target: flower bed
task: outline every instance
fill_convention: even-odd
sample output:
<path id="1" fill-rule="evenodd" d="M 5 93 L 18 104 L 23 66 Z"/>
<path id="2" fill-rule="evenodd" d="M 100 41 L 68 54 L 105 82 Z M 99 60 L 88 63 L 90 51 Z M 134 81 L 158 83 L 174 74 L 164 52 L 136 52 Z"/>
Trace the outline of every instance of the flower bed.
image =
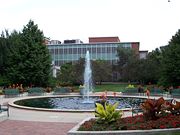
<path id="1" fill-rule="evenodd" d="M 143 111 L 143 114 L 132 117 L 129 117 L 121 118 L 122 114 L 122 112 L 118 110 L 116 110 L 117 104 L 117 102 L 113 105 L 107 103 L 106 102 L 104 106 L 98 103 L 96 103 L 97 107 L 96 105 L 95 114 L 96 118 L 92 118 L 81 123 L 77 126 L 71 130 L 70 130 L 68 134 L 71 135 L 85 135 L 89 134 L 93 135 L 97 135 L 101 134 L 106 135 L 117 135 L 121 134 L 132 135 L 138 134 L 142 135 L 147 134 L 145 135 L 160 134 L 169 134 L 178 135 L 180 131 L 180 102 L 174 100 L 171 102 L 165 101 L 162 96 L 158 100 L 152 99 L 148 99 L 143 103 L 140 106 Z"/>
<path id="2" fill-rule="evenodd" d="M 79 128 L 78 130 L 81 131 L 100 131 L 125 130 L 142 130 L 157 129 L 174 128 L 180 128 L 180 115 L 173 115 L 169 114 L 169 115 L 162 117 L 156 120 L 150 120 L 148 121 L 144 119 L 143 115 L 140 115 L 132 117 L 120 118 L 120 119 L 116 121 L 111 123 L 111 124 L 103 123 L 99 123 L 95 120 L 97 119 L 90 119 L 89 121 L 85 121 Z"/>
<path id="3" fill-rule="evenodd" d="M 169 114 L 171 115 L 168 115 L 156 120 L 148 120 L 150 121 L 145 120 L 143 116 L 142 115 L 131 117 L 122 118 L 117 120 L 117 121 L 110 124 L 105 123 L 107 124 L 97 123 L 97 122 L 95 118 L 89 118 L 85 120 L 77 125 L 72 129 L 68 132 L 68 135 L 114 135 L 145 135 L 143 134 L 150 135 L 170 135 L 168 134 L 175 135 L 179 135 L 180 131 L 180 115 L 177 116 L 173 115 Z"/>

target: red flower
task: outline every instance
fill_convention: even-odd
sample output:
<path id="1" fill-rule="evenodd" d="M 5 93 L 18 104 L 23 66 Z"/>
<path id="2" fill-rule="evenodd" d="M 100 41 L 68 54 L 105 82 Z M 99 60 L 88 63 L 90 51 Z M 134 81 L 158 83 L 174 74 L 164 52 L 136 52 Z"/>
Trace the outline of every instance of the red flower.
<path id="1" fill-rule="evenodd" d="M 160 128 L 161 129 L 163 129 L 167 127 L 165 125 L 161 125 Z"/>

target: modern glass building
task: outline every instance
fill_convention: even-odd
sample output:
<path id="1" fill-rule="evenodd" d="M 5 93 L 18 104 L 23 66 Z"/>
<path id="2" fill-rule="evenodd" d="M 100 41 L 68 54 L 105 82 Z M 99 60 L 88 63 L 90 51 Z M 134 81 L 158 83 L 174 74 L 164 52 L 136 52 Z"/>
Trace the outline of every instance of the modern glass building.
<path id="1" fill-rule="evenodd" d="M 103 42 L 95 42 L 85 43 L 79 42 L 59 44 L 47 44 L 49 51 L 54 62 L 56 66 L 60 66 L 64 64 L 64 63 L 71 62 L 73 63 L 79 60 L 79 58 L 84 58 L 87 50 L 89 50 L 90 54 L 90 59 L 92 60 L 96 60 L 100 59 L 101 60 L 105 60 L 111 63 L 112 64 L 116 64 L 118 60 L 117 53 L 117 48 L 120 47 L 130 48 L 135 49 L 138 53 L 139 51 L 139 42 L 105 42 L 101 41 Z"/>

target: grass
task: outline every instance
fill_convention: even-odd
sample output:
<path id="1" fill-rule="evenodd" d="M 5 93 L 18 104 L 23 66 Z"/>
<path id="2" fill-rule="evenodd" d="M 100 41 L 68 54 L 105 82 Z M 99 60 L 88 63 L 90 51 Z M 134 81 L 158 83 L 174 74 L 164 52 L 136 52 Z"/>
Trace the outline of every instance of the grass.
<path id="1" fill-rule="evenodd" d="M 100 85 L 96 85 L 94 89 L 94 92 L 100 92 L 109 91 L 120 92 L 124 91 L 127 86 L 127 84 L 104 84 Z"/>
<path id="2" fill-rule="evenodd" d="M 95 85 L 94 88 L 94 92 L 99 92 L 110 91 L 117 92 L 121 92 L 125 91 L 125 90 L 128 85 L 129 84 L 103 84 L 99 85 Z M 74 86 L 72 87 L 76 90 L 74 91 L 79 91 L 79 86 Z"/>

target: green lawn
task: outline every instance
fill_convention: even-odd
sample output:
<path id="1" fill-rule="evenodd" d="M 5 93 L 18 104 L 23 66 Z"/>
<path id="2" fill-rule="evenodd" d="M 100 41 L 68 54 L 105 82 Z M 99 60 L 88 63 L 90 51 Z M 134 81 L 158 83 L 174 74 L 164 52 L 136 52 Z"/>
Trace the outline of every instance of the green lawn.
<path id="1" fill-rule="evenodd" d="M 94 92 L 101 92 L 108 91 L 121 92 L 125 91 L 127 86 L 129 85 L 127 84 L 103 84 L 101 85 L 95 85 L 94 88 Z M 79 91 L 79 86 L 73 86 L 76 91 Z"/>
<path id="2" fill-rule="evenodd" d="M 98 92 L 109 91 L 121 92 L 125 90 L 125 87 L 129 86 L 126 84 L 103 84 L 101 85 L 96 85 L 94 88 L 94 92 Z"/>

